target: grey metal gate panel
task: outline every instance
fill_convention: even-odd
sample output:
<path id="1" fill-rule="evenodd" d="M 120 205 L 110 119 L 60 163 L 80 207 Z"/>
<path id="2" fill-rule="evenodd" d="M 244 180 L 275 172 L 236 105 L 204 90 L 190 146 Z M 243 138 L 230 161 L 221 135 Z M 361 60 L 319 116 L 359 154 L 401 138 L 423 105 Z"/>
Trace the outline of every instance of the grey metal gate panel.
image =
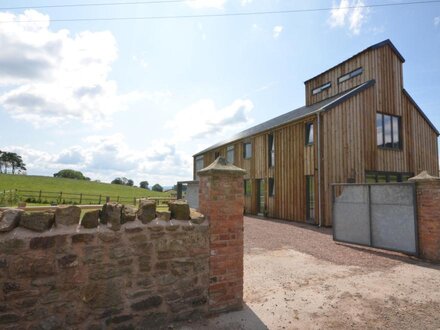
<path id="1" fill-rule="evenodd" d="M 344 187 L 341 195 L 334 201 L 333 208 L 333 219 L 337 218 L 337 221 L 333 221 L 333 231 L 335 240 L 366 245 L 370 245 L 369 203 L 368 187 L 364 186 L 347 186 Z"/>
<path id="2" fill-rule="evenodd" d="M 333 230 L 334 240 L 350 243 L 365 245 L 417 255 L 418 253 L 416 208 L 415 201 L 415 187 L 413 183 L 393 183 L 391 184 L 339 184 L 333 185 Z M 339 196 L 335 198 L 335 189 L 343 190 Z"/>

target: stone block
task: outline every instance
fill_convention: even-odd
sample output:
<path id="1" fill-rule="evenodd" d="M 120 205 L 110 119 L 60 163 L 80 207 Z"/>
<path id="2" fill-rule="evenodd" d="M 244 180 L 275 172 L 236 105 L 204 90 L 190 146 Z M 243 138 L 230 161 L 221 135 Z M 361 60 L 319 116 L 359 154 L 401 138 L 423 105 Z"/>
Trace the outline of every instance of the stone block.
<path id="1" fill-rule="evenodd" d="M 95 236 L 94 234 L 87 234 L 83 233 L 85 234 L 76 234 L 72 236 L 72 242 L 73 244 L 80 243 L 90 243 L 94 240 Z"/>
<path id="2" fill-rule="evenodd" d="M 171 201 L 168 203 L 170 212 L 171 212 L 171 218 L 178 220 L 190 220 L 190 210 L 189 206 L 187 202 L 182 200 L 179 200 L 175 201 Z"/>
<path id="3" fill-rule="evenodd" d="M 165 211 L 161 212 L 158 212 L 158 217 L 160 220 L 169 221 L 171 218 L 171 212 L 169 211 Z"/>
<path id="4" fill-rule="evenodd" d="M 30 230 L 39 232 L 43 232 L 50 229 L 54 223 L 54 213 L 50 212 L 24 212 L 21 216 L 20 222 L 19 226 Z"/>
<path id="5" fill-rule="evenodd" d="M 124 205 L 122 206 L 121 217 L 121 223 L 124 224 L 124 223 L 134 221 L 136 218 L 136 211 L 135 207 L 128 205 Z"/>
<path id="6" fill-rule="evenodd" d="M 81 221 L 81 225 L 85 228 L 95 228 L 97 227 L 99 223 L 99 219 L 100 211 L 98 210 L 92 210 L 94 211 L 89 211 L 84 214 L 82 219 Z"/>
<path id="7" fill-rule="evenodd" d="M 82 301 L 89 305 L 92 309 L 101 308 L 106 308 L 118 306 L 122 305 L 121 284 L 119 281 L 107 280 L 108 281 L 92 282 L 83 287 L 81 291 L 81 295 Z"/>
<path id="8" fill-rule="evenodd" d="M 136 311 L 142 311 L 150 309 L 155 308 L 161 305 L 163 300 L 162 297 L 158 296 L 152 296 L 132 304 L 131 308 Z"/>
<path id="9" fill-rule="evenodd" d="M 9 314 L 4 314 L 0 315 L 0 324 L 4 325 L 6 324 L 17 323 L 21 318 L 19 315 L 11 313 L 7 313 Z"/>
<path id="10" fill-rule="evenodd" d="M 116 228 L 119 225 L 120 228 L 122 204 L 110 202 L 105 204 L 104 204 L 100 213 L 100 221 L 103 225 L 104 224 L 110 223 L 111 227 L 113 224 Z"/>
<path id="11" fill-rule="evenodd" d="M 58 264 L 60 268 L 70 268 L 78 266 L 77 255 L 72 254 L 68 254 L 58 259 Z"/>
<path id="12" fill-rule="evenodd" d="M 205 216 L 199 212 L 198 212 L 191 208 L 190 213 L 191 222 L 195 224 L 200 224 L 204 222 L 205 220 Z"/>
<path id="13" fill-rule="evenodd" d="M 156 202 L 153 200 L 141 200 L 140 203 L 139 208 L 136 214 L 138 219 L 143 223 L 146 224 L 150 222 L 154 219 L 156 218 Z"/>
<path id="14" fill-rule="evenodd" d="M 21 215 L 24 211 L 23 210 L 15 209 L 7 209 L 1 213 L 0 220 L 0 232 L 7 232 L 12 230 L 18 226 L 20 221 Z"/>
<path id="15" fill-rule="evenodd" d="M 31 239 L 29 244 L 29 248 L 33 250 L 38 249 L 47 249 L 51 248 L 55 246 L 56 238 L 55 236 L 49 236 L 45 237 L 35 237 Z"/>
<path id="16" fill-rule="evenodd" d="M 73 205 L 69 206 L 66 206 L 58 207 L 55 212 L 55 222 L 56 224 L 68 226 L 73 225 L 78 225 L 80 220 L 81 208 L 77 206 Z"/>

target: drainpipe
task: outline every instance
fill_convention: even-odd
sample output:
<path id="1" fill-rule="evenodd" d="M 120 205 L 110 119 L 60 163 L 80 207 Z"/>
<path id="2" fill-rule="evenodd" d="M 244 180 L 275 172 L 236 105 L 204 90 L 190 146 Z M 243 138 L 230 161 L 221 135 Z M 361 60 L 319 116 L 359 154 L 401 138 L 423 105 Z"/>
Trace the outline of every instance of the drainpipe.
<path id="1" fill-rule="evenodd" d="M 323 226 L 322 225 L 322 217 L 321 196 L 321 147 L 320 143 L 321 137 L 320 129 L 321 131 L 320 122 L 320 112 L 318 112 L 317 115 L 317 137 L 318 135 L 317 144 L 317 149 L 318 169 L 318 203 L 319 223 L 319 227 Z"/>

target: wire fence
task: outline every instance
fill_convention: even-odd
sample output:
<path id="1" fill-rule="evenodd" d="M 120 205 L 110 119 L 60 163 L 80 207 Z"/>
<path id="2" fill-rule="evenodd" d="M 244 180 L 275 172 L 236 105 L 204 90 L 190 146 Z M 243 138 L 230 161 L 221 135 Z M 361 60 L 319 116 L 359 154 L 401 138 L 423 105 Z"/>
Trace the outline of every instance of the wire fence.
<path id="1" fill-rule="evenodd" d="M 144 196 L 132 197 L 116 195 L 90 194 L 80 193 L 60 192 L 37 190 L 29 190 L 15 189 L 13 190 L 8 190 L 0 191 L 0 206 L 11 206 L 16 205 L 22 202 L 37 204 L 47 204 L 54 205 L 63 204 L 86 205 L 100 205 L 108 201 L 117 202 L 123 204 L 132 204 L 136 206 L 140 199 L 146 199 L 155 200 L 158 206 L 164 206 L 170 200 L 176 199 L 173 197 L 154 197 Z"/>

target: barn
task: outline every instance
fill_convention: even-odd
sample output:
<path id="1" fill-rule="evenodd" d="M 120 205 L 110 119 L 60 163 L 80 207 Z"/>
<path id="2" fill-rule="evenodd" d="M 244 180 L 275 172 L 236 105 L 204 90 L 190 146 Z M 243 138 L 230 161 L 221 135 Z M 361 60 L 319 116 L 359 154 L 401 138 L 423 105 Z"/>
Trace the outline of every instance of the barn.
<path id="1" fill-rule="evenodd" d="M 389 39 L 369 47 L 339 64 L 305 82 L 305 106 L 294 110 L 250 128 L 195 154 L 193 172 L 196 181 L 197 171 L 213 162 L 218 156 L 222 156 L 235 165 L 245 169 L 247 173 L 244 179 L 245 213 L 257 214 L 276 218 L 327 226 L 331 226 L 331 183 L 344 183 L 402 182 L 425 169 L 433 176 L 439 173 L 437 140 L 439 132 L 404 88 L 403 79 L 403 64 L 405 60 Z"/>

